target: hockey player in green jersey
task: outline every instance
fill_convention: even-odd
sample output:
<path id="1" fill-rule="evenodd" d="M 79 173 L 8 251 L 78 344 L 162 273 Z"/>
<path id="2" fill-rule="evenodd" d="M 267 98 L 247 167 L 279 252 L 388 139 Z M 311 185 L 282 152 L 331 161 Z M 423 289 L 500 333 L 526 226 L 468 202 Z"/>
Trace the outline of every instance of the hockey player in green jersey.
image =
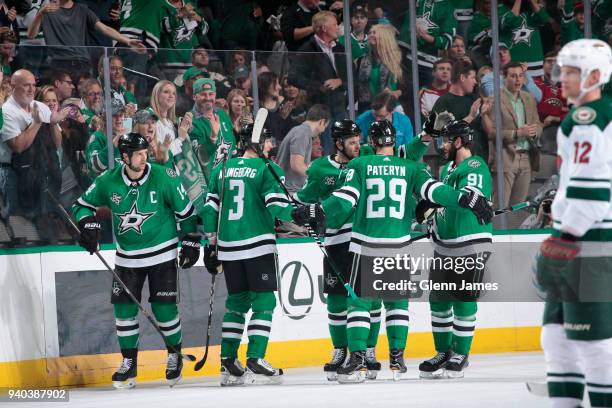
<path id="1" fill-rule="evenodd" d="M 433 262 L 429 278 L 432 282 L 453 283 L 459 288 L 463 288 L 462 282 L 482 282 L 484 265 L 492 249 L 492 227 L 490 223 L 480 224 L 475 216 L 465 209 L 440 208 L 435 204 L 425 200 L 417 204 L 416 217 L 418 222 L 423 222 L 429 217 L 428 213 L 433 214 L 433 224 L 431 234 L 434 245 L 434 259 L 441 259 L 440 263 Z M 437 355 L 419 365 L 421 378 L 431 378 L 442 377 L 445 373 L 449 377 L 463 377 L 463 370 L 468 364 L 468 357 L 476 322 L 477 292 L 463 291 L 431 291 L 430 296 L 430 304 L 433 336 Z M 462 120 L 452 122 L 443 128 L 440 137 L 436 139 L 444 159 L 449 162 L 441 169 L 440 180 L 447 185 L 466 192 L 474 192 L 490 200 L 492 192 L 491 175 L 485 160 L 472 154 L 471 146 L 474 142 L 474 132 L 468 123 Z M 451 269 L 443 269 L 441 265 L 457 265 L 458 260 L 473 259 L 470 263 L 476 267 L 458 272 Z"/>
<path id="2" fill-rule="evenodd" d="M 117 248 L 115 260 L 116 273 L 139 301 L 145 280 L 149 282 L 149 298 L 153 313 L 163 333 L 168 350 L 166 377 L 171 387 L 180 380 L 183 363 L 180 357 L 182 334 L 177 304 L 178 298 L 177 271 L 178 221 L 182 240 L 178 263 L 181 268 L 191 268 L 197 260 L 200 252 L 200 237 L 196 232 L 196 220 L 194 208 L 179 181 L 177 174 L 171 169 L 147 163 L 148 141 L 138 134 L 130 133 L 119 138 L 118 145 L 123 164 L 101 174 L 73 206 L 73 214 L 81 230 L 80 244 L 92 254 L 99 249 L 100 225 L 96 218 L 96 212 L 101 207 L 109 207 L 112 214 Z M 138 309 L 117 281 L 113 281 L 111 299 L 113 304 L 118 338 L 123 360 L 121 365 L 112 378 L 117 388 L 130 388 L 135 385 L 139 336 Z"/>
<path id="3" fill-rule="evenodd" d="M 277 275 L 277 255 L 274 219 L 291 220 L 291 205 L 271 171 L 283 178 L 283 172 L 277 165 L 271 164 L 272 170 L 267 167 L 265 158 L 272 147 L 271 134 L 264 128 L 260 144 L 252 142 L 253 125 L 245 125 L 240 132 L 241 145 L 244 150 L 242 156 L 229 159 L 213 170 L 205 208 L 204 227 L 209 243 L 205 249 L 204 260 L 207 270 L 215 274 L 220 261 L 224 271 L 228 292 L 222 328 L 221 353 L 221 385 L 236 385 L 261 381 L 274 383 L 281 382 L 283 371 L 273 367 L 264 359 L 271 330 L 273 313 L 276 305 Z M 250 309 L 253 313 L 247 327 L 248 342 L 246 372 L 236 357 L 245 326 L 245 316 Z"/>
<path id="4" fill-rule="evenodd" d="M 327 218 L 331 220 L 354 213 L 349 251 L 353 253 L 351 284 L 357 293 L 362 294 L 361 281 L 369 271 L 362 268 L 363 263 L 375 259 L 374 253 L 381 249 L 398 248 L 408 245 L 415 205 L 412 193 L 434 202 L 454 208 L 470 208 L 482 223 L 488 223 L 492 216 L 492 210 L 486 199 L 472 191 L 460 192 L 432 179 L 422 164 L 394 156 L 395 137 L 392 126 L 387 120 L 373 123 L 370 129 L 370 137 L 376 148 L 376 155 L 360 157 L 349 162 L 345 183 L 321 204 L 313 204 L 295 209 L 292 216 L 298 224 L 310 223 L 315 225 Z M 362 382 L 365 378 L 365 353 L 370 324 L 369 315 L 372 305 L 378 303 L 377 299 L 361 297 L 357 299 L 348 299 L 347 335 L 350 354 L 349 360 L 338 369 L 339 382 Z M 387 333 L 390 346 L 390 366 L 394 373 L 394 378 L 399 379 L 400 374 L 406 372 L 403 356 L 408 330 L 408 299 L 385 301 Z"/>
<path id="5" fill-rule="evenodd" d="M 553 80 L 560 80 L 563 94 L 574 107 L 563 120 L 557 134 L 558 156 L 560 160 L 559 187 L 552 204 L 553 234 L 542 243 L 536 262 L 537 282 L 546 295 L 546 299 L 541 340 L 547 366 L 548 391 L 553 407 L 581 406 L 586 383 L 591 407 L 612 407 L 612 304 L 610 295 L 612 262 L 611 250 L 612 226 L 611 186 L 612 182 L 612 99 L 602 96 L 601 87 L 609 82 L 612 71 L 612 52 L 609 45 L 600 40 L 580 39 L 569 43 L 562 48 L 557 57 L 557 66 L 553 71 Z"/>

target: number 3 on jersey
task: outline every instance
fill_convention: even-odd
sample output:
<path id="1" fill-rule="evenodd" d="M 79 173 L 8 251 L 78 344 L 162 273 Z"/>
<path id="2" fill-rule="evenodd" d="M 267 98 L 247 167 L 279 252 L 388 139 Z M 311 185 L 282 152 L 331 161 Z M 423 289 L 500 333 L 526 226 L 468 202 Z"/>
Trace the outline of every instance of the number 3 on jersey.
<path id="1" fill-rule="evenodd" d="M 244 181 L 239 179 L 230 179 L 229 182 L 229 190 L 234 194 L 233 201 L 236 207 L 232 206 L 228 213 L 228 220 L 238 220 L 242 217 L 244 208 L 244 202 L 245 188 Z"/>
<path id="2" fill-rule="evenodd" d="M 384 218 L 389 217 L 399 219 L 403 219 L 405 210 L 405 201 L 407 188 L 407 184 L 406 180 L 398 178 L 393 178 L 388 181 L 388 189 L 386 181 L 381 178 L 368 178 L 366 181 L 366 187 L 368 191 L 366 213 L 366 218 Z M 393 203 L 387 207 L 379 203 L 387 197 L 388 192 L 388 197 Z M 369 191 L 374 190 L 374 192 Z"/>

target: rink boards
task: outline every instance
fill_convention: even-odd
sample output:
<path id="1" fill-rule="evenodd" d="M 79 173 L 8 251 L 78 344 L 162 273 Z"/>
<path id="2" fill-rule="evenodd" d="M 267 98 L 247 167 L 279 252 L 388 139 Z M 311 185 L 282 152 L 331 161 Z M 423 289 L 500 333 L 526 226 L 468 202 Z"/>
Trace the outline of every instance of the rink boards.
<path id="1" fill-rule="evenodd" d="M 0 308 L 0 387 L 45 387 L 110 383 L 110 378 L 120 361 L 110 298 L 110 274 L 104 270 L 99 260 L 76 247 L 51 247 L 0 251 L 0 285 L 3 290 Z M 282 301 L 277 305 L 267 357 L 274 365 L 285 368 L 321 365 L 329 359 L 331 347 L 328 332 L 325 299 L 322 293 L 322 254 L 315 244 L 301 239 L 280 241 L 279 250 L 279 270 L 282 275 Z M 536 302 L 480 302 L 473 353 L 490 353 L 539 350 L 539 334 L 543 305 Z M 210 275 L 206 273 L 200 259 L 198 268 L 181 272 L 180 282 L 181 296 L 180 306 L 184 349 L 198 358 L 202 356 L 210 287 Z M 138 376 L 141 381 L 163 378 L 166 352 L 159 337 L 144 319 L 140 318 L 141 335 Z M 427 356 L 433 352 L 428 303 L 415 302 L 410 304 L 410 325 L 406 356 L 411 357 Z M 215 287 L 215 299 L 212 344 L 207 363 L 202 371 L 195 373 L 190 362 L 185 365 L 184 376 L 218 374 L 219 360 L 220 326 L 226 289 L 222 278 Z M 496 242 L 530 243 L 534 253 L 545 234 L 495 235 Z M 383 325 L 377 349 L 378 357 L 386 360 L 387 348 Z M 517 260 L 517 268 L 528 268 L 532 258 L 526 255 Z M 105 247 L 101 254 L 113 265 L 114 253 L 111 247 Z M 144 290 L 143 300 L 146 304 L 148 291 Z M 245 347 L 240 348 L 244 358 Z"/>

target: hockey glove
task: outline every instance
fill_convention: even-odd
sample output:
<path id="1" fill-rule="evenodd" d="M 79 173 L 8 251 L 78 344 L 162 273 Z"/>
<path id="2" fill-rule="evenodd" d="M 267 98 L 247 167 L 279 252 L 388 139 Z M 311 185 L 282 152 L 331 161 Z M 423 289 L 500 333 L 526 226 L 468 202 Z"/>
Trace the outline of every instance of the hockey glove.
<path id="1" fill-rule="evenodd" d="M 580 251 L 580 247 L 576 242 L 576 237 L 565 233 L 558 237 L 550 236 L 542 243 L 539 253 L 536 257 L 536 274 L 535 279 L 538 286 L 546 292 L 546 300 L 551 301 L 560 301 L 573 289 L 569 283 L 568 279 L 571 278 L 567 274 L 570 264 L 578 255 Z"/>
<path id="2" fill-rule="evenodd" d="M 320 204 L 316 203 L 317 204 L 310 204 L 298 207 L 293 210 L 291 214 L 292 218 L 296 224 L 302 226 L 309 225 L 318 236 L 324 235 L 325 231 L 325 214 Z"/>
<path id="3" fill-rule="evenodd" d="M 200 255 L 200 250 L 201 246 L 200 242 L 201 238 L 200 235 L 194 234 L 187 234 L 181 242 L 181 247 L 179 255 L 179 267 L 185 269 L 193 267 L 197 261 Z"/>
<path id="4" fill-rule="evenodd" d="M 417 204 L 415 212 L 417 221 L 420 225 L 430 219 L 434 215 L 437 208 L 441 208 L 441 206 L 426 200 L 422 200 Z"/>
<path id="5" fill-rule="evenodd" d="M 209 245 L 204 248 L 204 263 L 207 270 L 210 274 L 214 275 L 218 274 L 222 272 L 221 263 L 218 259 L 217 254 L 217 245 Z"/>
<path id="6" fill-rule="evenodd" d="M 463 193 L 459 199 L 459 204 L 461 207 L 470 209 L 476 217 L 480 225 L 485 225 L 491 222 L 494 213 L 491 204 L 478 190 L 472 189 L 468 189 L 468 191 Z"/>
<path id="7" fill-rule="evenodd" d="M 79 228 L 80 232 L 79 244 L 88 251 L 91 255 L 96 252 L 99 248 L 99 243 L 101 236 L 101 225 L 95 216 L 88 216 L 82 218 L 78 223 Z"/>
<path id="8" fill-rule="evenodd" d="M 451 122 L 455 119 L 453 114 L 447 111 L 445 111 L 438 113 L 431 111 L 423 127 L 424 132 L 429 135 L 433 137 L 438 137 L 440 134 L 443 127 L 447 124 Z"/>

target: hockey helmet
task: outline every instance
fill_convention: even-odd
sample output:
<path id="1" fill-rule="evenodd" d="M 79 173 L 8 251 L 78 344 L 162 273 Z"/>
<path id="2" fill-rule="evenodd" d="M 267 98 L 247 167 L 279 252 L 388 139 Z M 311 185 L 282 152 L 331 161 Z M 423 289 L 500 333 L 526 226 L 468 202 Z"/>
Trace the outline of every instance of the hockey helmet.
<path id="1" fill-rule="evenodd" d="M 392 123 L 385 119 L 384 120 L 376 121 L 372 123 L 369 129 L 369 137 L 371 142 L 374 147 L 395 146 L 396 133 Z"/>
<path id="2" fill-rule="evenodd" d="M 352 120 L 348 119 L 342 119 L 334 122 L 332 126 L 331 134 L 334 141 L 338 139 L 344 140 L 346 138 L 357 136 L 361 136 L 361 132 L 358 126 Z"/>
<path id="3" fill-rule="evenodd" d="M 569 42 L 561 49 L 557 56 L 557 61 L 552 73 L 552 80 L 559 81 L 561 77 L 561 67 L 566 66 L 580 69 L 581 81 L 581 92 L 579 99 L 586 93 L 604 85 L 609 82 L 612 71 L 612 51 L 609 45 L 603 41 L 596 39 L 580 39 Z M 595 70 L 600 70 L 600 77 L 598 82 L 589 88 L 585 88 L 585 82 L 590 73 Z"/>
<path id="4" fill-rule="evenodd" d="M 455 140 L 455 138 L 460 137 L 462 141 L 462 144 L 467 145 L 471 144 L 474 140 L 474 132 L 472 128 L 469 123 L 464 120 L 457 121 L 453 121 L 443 127 L 441 131 L 441 137 L 448 137 L 451 142 Z"/>
<path id="5" fill-rule="evenodd" d="M 131 133 L 120 136 L 118 143 L 118 148 L 121 155 L 127 154 L 130 158 L 133 152 L 149 148 L 149 143 L 144 137 L 137 133 Z"/>
<path id="6" fill-rule="evenodd" d="M 254 145 L 252 139 L 252 135 L 254 126 L 253 123 L 249 123 L 242 126 L 239 132 L 239 137 L 241 148 L 244 150 L 249 147 L 253 148 L 257 153 L 261 153 L 262 149 L 261 148 L 265 142 L 266 139 L 272 138 L 272 134 L 267 128 L 263 127 L 258 147 Z"/>

